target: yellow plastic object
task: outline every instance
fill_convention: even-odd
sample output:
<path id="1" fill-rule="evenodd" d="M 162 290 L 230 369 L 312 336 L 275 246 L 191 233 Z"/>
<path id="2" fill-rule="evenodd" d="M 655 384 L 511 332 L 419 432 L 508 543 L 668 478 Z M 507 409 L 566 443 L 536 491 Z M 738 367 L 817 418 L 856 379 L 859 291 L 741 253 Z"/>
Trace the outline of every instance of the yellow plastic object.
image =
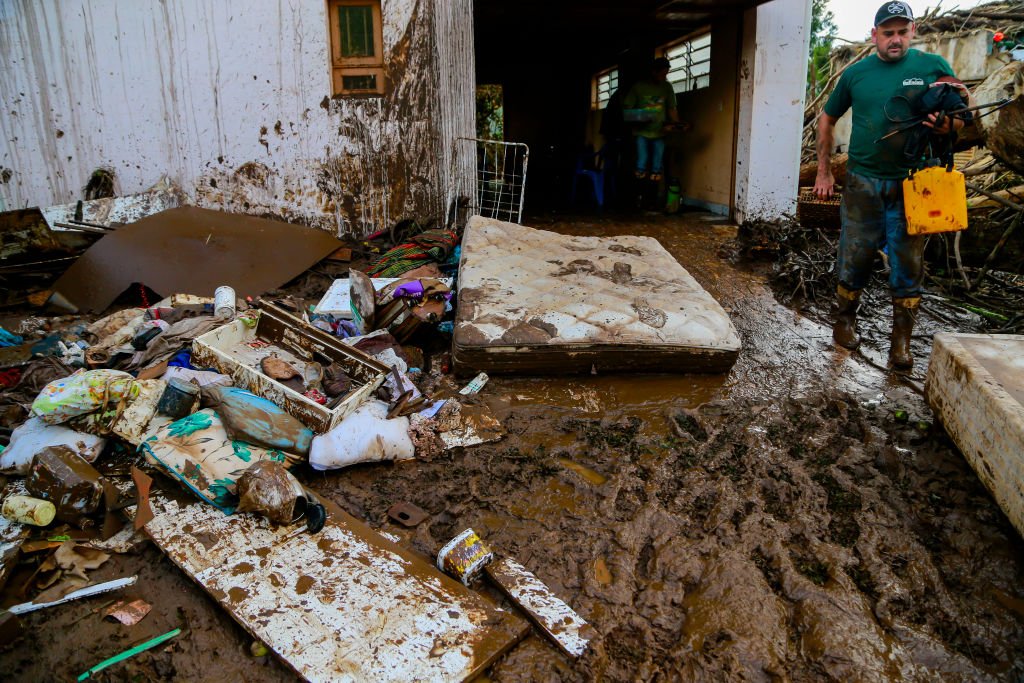
<path id="1" fill-rule="evenodd" d="M 915 235 L 957 231 L 965 229 L 968 225 L 966 191 L 964 176 L 961 172 L 940 167 L 930 167 L 917 172 L 911 177 L 903 181 L 903 191 L 908 234 Z"/>

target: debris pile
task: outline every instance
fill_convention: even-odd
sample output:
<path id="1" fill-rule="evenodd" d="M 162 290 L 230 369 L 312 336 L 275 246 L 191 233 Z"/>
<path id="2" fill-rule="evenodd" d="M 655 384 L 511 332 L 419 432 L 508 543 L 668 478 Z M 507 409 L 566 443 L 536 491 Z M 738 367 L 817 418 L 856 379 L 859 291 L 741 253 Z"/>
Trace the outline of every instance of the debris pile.
<path id="1" fill-rule="evenodd" d="M 261 616 L 277 579 L 256 572 L 251 604 L 202 568 L 211 555 L 233 562 L 243 553 L 278 552 L 277 567 L 292 567 L 313 585 L 355 581 L 371 565 L 374 585 L 358 589 L 388 612 L 395 659 L 406 658 L 410 678 L 466 677 L 479 672 L 523 636 L 526 622 L 508 613 L 499 616 L 472 591 L 453 583 L 437 588 L 443 575 L 318 495 L 309 483 L 317 473 L 363 463 L 437 457 L 442 451 L 501 439 L 505 431 L 478 395 L 489 379 L 482 373 L 467 384 L 451 376 L 449 348 L 461 236 L 449 230 L 401 231 L 356 245 L 340 246 L 332 237 L 310 236 L 298 261 L 285 259 L 251 277 L 243 271 L 260 266 L 259 248 L 242 248 L 244 231 L 261 229 L 251 219 L 181 206 L 126 225 L 92 245 L 52 288 L 47 309 L 22 318 L 12 330 L 0 329 L 0 594 L 11 616 L 134 586 L 135 576 L 95 584 L 88 573 L 148 538 L 215 597 L 233 591 L 224 607 L 263 644 L 299 672 L 314 672 L 322 663 Z M 208 272 L 197 289 L 173 289 L 191 274 L 179 265 L 152 269 L 153 280 L 143 279 L 145 262 L 155 257 L 145 237 L 153 227 L 170 227 L 185 244 L 203 232 L 229 246 L 221 272 L 236 272 L 232 284 L 212 288 Z M 586 648 L 585 623 L 523 566 L 502 558 L 509 598 L 574 658 Z M 321 619 L 347 621 L 350 641 L 378 624 L 363 604 L 322 600 Z M 137 624 L 150 611 L 147 602 L 127 594 L 102 615 L 125 625 Z M 291 296 L 270 287 L 315 254 L 320 258 Z M 103 263 L 134 240 L 135 272 L 114 272 Z M 177 635 L 177 629 L 93 666 L 83 678 Z M 437 661 L 437 642 L 477 642 Z M 123 303 L 96 320 L 82 312 L 116 298 Z M 387 582 L 413 602 L 388 606 Z M 355 565 L 339 577 L 330 567 L 340 553 Z M 84 277 L 98 279 L 89 290 L 61 284 Z M 356 661 L 346 663 L 370 672 L 392 663 Z M 322 295 L 315 306 L 301 295 L 302 288 Z M 571 644 L 561 623 L 569 614 L 573 620 Z M 203 556 L 191 554 L 189 543 L 201 539 Z M 323 558 L 323 577 L 307 566 Z M 276 606 L 288 613 L 287 598 L 278 596 Z M 229 576 L 242 576 L 239 563 Z M 55 309 L 72 315 L 45 315 Z"/>

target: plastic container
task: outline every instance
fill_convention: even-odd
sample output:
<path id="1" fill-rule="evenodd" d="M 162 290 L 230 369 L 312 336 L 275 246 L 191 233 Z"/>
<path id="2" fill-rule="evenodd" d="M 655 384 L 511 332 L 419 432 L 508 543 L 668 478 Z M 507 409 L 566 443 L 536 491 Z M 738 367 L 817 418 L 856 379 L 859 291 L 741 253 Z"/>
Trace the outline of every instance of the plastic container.
<path id="1" fill-rule="evenodd" d="M 51 502 L 37 498 L 26 496 L 15 495 L 4 499 L 0 513 L 3 517 L 15 522 L 37 526 L 48 526 L 56 516 L 56 508 Z"/>
<path id="2" fill-rule="evenodd" d="M 216 317 L 226 320 L 230 320 L 235 316 L 236 310 L 236 297 L 234 289 L 229 286 L 220 286 L 215 290 L 214 303 L 214 313 Z"/>
<path id="3" fill-rule="evenodd" d="M 157 405 L 156 413 L 177 420 L 183 418 L 193 413 L 200 397 L 200 387 L 190 382 L 175 377 L 167 381 L 167 385 Z"/>
<path id="4" fill-rule="evenodd" d="M 673 214 L 678 213 L 680 208 L 681 194 L 681 189 L 678 181 L 673 180 L 669 183 L 666 198 L 666 213 Z"/>

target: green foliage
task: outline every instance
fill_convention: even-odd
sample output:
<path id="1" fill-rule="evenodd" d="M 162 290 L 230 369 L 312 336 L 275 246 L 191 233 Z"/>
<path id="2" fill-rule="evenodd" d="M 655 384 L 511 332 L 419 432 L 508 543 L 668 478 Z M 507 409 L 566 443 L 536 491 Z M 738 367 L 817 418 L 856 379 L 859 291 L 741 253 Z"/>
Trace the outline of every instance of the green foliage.
<path id="1" fill-rule="evenodd" d="M 502 140 L 504 139 L 503 89 L 501 85 L 478 85 L 476 96 L 476 111 L 477 137 L 483 139 Z"/>
<path id="2" fill-rule="evenodd" d="M 837 28 L 832 11 L 828 9 L 828 0 L 812 0 L 811 34 L 807 82 L 807 95 L 809 99 L 819 94 L 831 75 L 829 57 Z"/>

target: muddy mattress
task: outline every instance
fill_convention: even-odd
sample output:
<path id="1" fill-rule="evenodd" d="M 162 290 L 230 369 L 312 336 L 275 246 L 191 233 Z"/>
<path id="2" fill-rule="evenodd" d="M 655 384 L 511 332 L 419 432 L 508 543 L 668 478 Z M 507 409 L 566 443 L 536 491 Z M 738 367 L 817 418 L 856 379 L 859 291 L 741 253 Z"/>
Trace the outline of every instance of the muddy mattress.
<path id="1" fill-rule="evenodd" d="M 457 311 L 453 342 L 453 360 L 458 371 L 554 373 L 643 371 L 666 372 L 725 372 L 733 365 L 740 349 L 740 340 L 726 312 L 654 238 L 634 236 L 599 237 L 563 235 L 476 216 L 470 219 L 462 242 Z"/>

